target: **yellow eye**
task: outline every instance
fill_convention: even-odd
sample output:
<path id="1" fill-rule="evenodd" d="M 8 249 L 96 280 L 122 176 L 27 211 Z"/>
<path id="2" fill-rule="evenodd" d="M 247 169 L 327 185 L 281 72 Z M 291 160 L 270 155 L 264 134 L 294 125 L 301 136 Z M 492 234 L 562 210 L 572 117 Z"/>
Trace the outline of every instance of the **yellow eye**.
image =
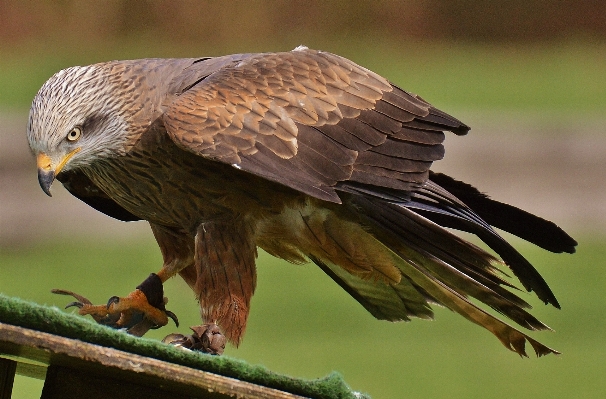
<path id="1" fill-rule="evenodd" d="M 67 140 L 72 142 L 76 141 L 81 137 L 82 131 L 81 127 L 76 126 L 67 134 L 66 138 Z"/>

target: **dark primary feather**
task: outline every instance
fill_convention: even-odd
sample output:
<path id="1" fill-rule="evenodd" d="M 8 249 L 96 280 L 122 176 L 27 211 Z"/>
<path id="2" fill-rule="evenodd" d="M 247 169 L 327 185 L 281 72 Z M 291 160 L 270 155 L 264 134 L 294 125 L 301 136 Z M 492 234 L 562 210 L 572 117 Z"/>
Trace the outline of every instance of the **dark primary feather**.
<path id="1" fill-rule="evenodd" d="M 504 230 L 552 252 L 559 253 L 563 252 L 574 253 L 577 242 L 553 222 L 549 221 L 510 205 L 493 200 L 469 184 L 456 180 L 444 174 L 430 172 L 430 179 L 448 191 L 471 208 L 490 225 Z"/>
<path id="2" fill-rule="evenodd" d="M 527 260 L 499 235 L 480 217 L 471 209 L 450 193 L 430 180 L 423 188 L 413 195 L 412 199 L 407 206 L 442 226 L 455 228 L 475 234 L 497 253 L 505 262 L 522 283 L 527 290 L 536 292 L 537 296 L 546 303 L 550 303 L 559 309 L 559 304 L 551 290 L 540 274 Z"/>

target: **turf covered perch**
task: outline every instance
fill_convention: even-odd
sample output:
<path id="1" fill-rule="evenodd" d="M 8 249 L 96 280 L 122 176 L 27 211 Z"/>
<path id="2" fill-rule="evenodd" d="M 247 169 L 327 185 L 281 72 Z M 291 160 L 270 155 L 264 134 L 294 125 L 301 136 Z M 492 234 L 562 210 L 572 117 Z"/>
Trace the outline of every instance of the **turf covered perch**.
<path id="1" fill-rule="evenodd" d="M 256 366 L 224 356 L 219 357 L 181 349 L 153 340 L 134 337 L 121 331 L 102 326 L 65 312 L 0 294 L 0 380 L 5 375 L 10 377 L 10 371 L 36 378 L 46 379 L 42 398 L 83 398 L 94 399 L 101 398 L 130 399 L 134 397 L 159 398 L 226 398 L 230 397 L 293 399 L 301 397 L 320 398 L 363 398 L 367 396 L 351 391 L 339 375 L 333 374 L 318 380 L 303 380 L 274 373 L 261 366 Z"/>

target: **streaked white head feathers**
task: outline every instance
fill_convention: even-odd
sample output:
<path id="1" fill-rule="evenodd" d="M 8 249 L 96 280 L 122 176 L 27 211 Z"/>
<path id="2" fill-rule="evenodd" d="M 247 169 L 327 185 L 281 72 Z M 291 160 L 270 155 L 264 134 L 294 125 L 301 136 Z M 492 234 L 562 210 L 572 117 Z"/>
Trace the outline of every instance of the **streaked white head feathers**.
<path id="1" fill-rule="evenodd" d="M 52 76 L 41 88 L 34 99 L 30 110 L 27 134 L 30 147 L 35 154 L 44 153 L 57 162 L 77 146 L 81 149 L 71 157 L 69 165 L 65 164 L 66 169 L 84 166 L 99 158 L 119 153 L 123 147 L 123 137 L 128 124 L 120 111 L 124 108 L 118 95 L 114 95 L 115 82 L 110 75 L 111 70 L 105 63 L 82 67 L 78 66 L 65 69 Z M 78 138 L 74 133 L 74 128 L 79 131 Z"/>

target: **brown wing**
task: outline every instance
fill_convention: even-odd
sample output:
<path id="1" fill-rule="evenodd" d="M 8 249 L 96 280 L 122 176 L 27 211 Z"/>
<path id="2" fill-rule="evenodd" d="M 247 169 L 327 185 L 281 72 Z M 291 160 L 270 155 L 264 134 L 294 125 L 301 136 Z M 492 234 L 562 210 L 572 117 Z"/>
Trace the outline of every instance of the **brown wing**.
<path id="1" fill-rule="evenodd" d="M 93 208 L 113 218 L 123 221 L 137 221 L 142 219 L 134 215 L 119 205 L 102 191 L 83 173 L 79 171 L 60 172 L 57 178 L 70 193 Z"/>
<path id="2" fill-rule="evenodd" d="M 324 200 L 340 202 L 337 191 L 362 190 L 370 194 L 383 195 L 391 191 L 406 192 L 417 188 L 426 181 L 431 163 L 443 157 L 443 129 L 463 135 L 470 129 L 454 118 L 436 109 L 420 98 L 396 87 L 380 76 L 346 59 L 329 53 L 300 48 L 291 52 L 245 55 L 239 61 L 227 64 L 188 88 L 169 105 L 163 119 L 169 135 L 181 147 L 206 158 L 226 163 Z"/>

